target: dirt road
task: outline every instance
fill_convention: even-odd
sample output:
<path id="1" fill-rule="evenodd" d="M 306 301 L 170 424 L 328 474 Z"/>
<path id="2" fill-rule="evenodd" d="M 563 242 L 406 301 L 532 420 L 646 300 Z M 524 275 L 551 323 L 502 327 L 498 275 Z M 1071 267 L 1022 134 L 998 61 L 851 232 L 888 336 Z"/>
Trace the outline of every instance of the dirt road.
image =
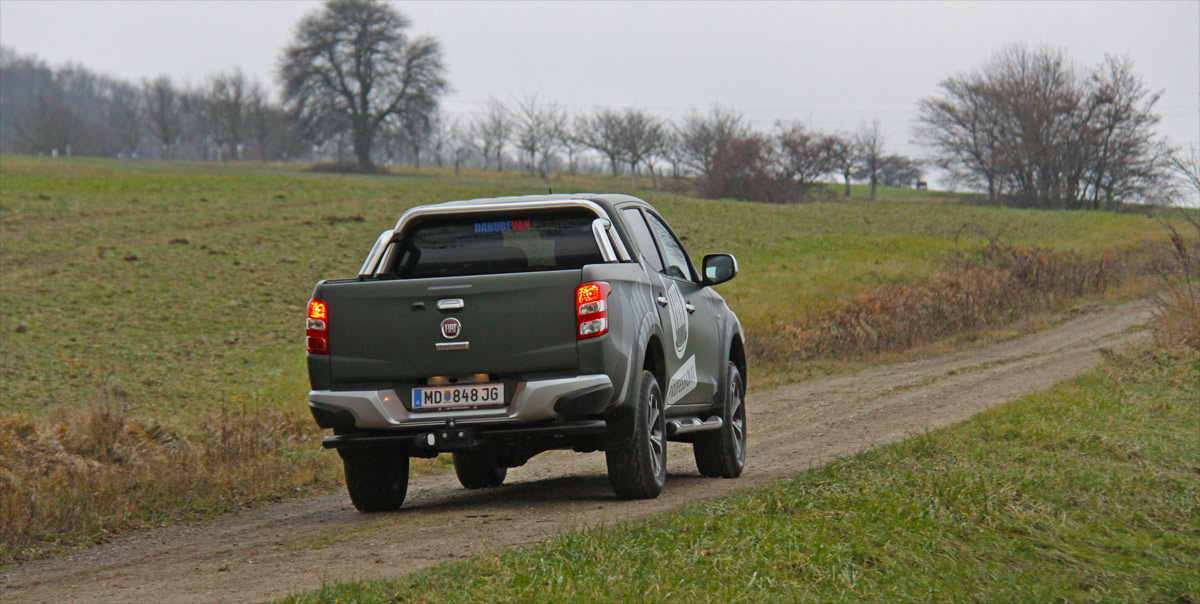
<path id="1" fill-rule="evenodd" d="M 877 367 L 850 375 L 817 380 L 748 397 L 749 451 L 746 473 L 738 480 L 702 479 L 695 470 L 689 446 L 672 443 L 666 491 L 654 501 L 623 502 L 613 498 L 605 477 L 603 454 L 550 453 L 510 472 L 505 487 L 471 492 L 460 489 L 452 473 L 414 478 L 405 507 L 397 513 L 366 515 L 355 512 L 344 494 L 297 500 L 219 518 L 202 524 L 145 531 L 67 556 L 28 563 L 0 574 L 0 602 L 244 602 L 270 599 L 335 580 L 390 577 L 497 548 L 536 542 L 562 530 L 635 518 L 772 481 L 833 458 L 901 439 L 913 433 L 962 421 L 982 409 L 1054 385 L 1099 363 L 1101 348 L 1116 349 L 1147 336 L 1150 307 L 1143 301 L 1118 306 L 1089 308 L 1052 330 L 977 349 L 922 361 Z"/>

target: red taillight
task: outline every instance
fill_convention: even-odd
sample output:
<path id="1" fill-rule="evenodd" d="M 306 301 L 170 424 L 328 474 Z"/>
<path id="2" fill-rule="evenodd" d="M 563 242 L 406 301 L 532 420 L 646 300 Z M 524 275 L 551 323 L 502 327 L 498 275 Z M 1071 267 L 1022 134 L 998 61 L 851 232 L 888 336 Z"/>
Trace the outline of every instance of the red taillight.
<path id="1" fill-rule="evenodd" d="M 576 298 L 577 310 L 576 314 L 577 326 L 577 339 L 582 340 L 600 336 L 608 333 L 608 300 L 611 289 L 607 282 L 593 282 L 581 285 L 577 289 Z"/>
<path id="2" fill-rule="evenodd" d="M 308 318 L 313 319 L 323 320 L 327 318 L 327 305 L 322 301 L 313 299 L 309 303 Z"/>
<path id="3" fill-rule="evenodd" d="M 328 309 L 325 302 L 313 299 L 309 301 L 306 328 L 307 352 L 313 354 L 329 354 L 328 335 Z"/>

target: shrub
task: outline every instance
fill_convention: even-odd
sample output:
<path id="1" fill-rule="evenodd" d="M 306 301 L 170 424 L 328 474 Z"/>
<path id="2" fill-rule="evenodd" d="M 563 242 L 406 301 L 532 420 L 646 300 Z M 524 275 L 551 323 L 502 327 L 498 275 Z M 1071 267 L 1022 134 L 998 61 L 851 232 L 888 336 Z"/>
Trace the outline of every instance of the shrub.
<path id="1" fill-rule="evenodd" d="M 1163 222 L 1170 233 L 1171 253 L 1155 267 L 1163 287 L 1153 298 L 1158 320 L 1156 334 L 1161 344 L 1182 343 L 1200 351 L 1200 224 L 1192 213 L 1181 212 L 1185 220 L 1183 233 L 1171 223 Z M 1186 236 L 1189 232 L 1195 235 L 1194 240 Z"/>

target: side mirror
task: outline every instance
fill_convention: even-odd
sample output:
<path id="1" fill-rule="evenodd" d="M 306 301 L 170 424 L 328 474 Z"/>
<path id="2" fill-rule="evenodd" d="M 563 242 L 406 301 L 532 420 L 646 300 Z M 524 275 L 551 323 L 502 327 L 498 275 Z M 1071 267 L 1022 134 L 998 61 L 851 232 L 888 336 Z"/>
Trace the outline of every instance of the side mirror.
<path id="1" fill-rule="evenodd" d="M 704 257 L 702 262 L 703 282 L 703 286 L 711 286 L 726 282 L 735 277 L 738 271 L 738 265 L 735 257 L 729 254 L 709 254 Z"/>

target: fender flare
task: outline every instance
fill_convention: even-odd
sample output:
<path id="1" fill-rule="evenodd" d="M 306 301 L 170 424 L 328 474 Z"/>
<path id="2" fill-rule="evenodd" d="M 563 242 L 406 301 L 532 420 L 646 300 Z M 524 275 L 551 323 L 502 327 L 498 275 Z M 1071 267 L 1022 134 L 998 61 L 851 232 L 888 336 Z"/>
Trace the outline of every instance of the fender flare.
<path id="1" fill-rule="evenodd" d="M 746 341 L 745 333 L 739 319 L 734 314 L 731 319 L 725 319 L 726 324 L 721 331 L 722 337 L 720 349 L 724 351 L 724 361 L 738 363 L 734 357 L 733 342 L 736 337 L 741 341 L 743 353 L 742 358 L 742 364 L 738 367 L 741 374 L 743 389 L 747 383 L 747 374 L 746 362 L 744 353 Z M 724 394 L 727 389 L 727 372 L 723 370 L 726 365 L 722 364 L 719 376 L 717 398 L 714 402 L 718 404 L 724 404 Z"/>
<path id="2" fill-rule="evenodd" d="M 653 335 L 658 335 L 661 341 L 662 335 L 657 328 L 657 313 L 652 307 L 642 315 L 637 330 L 637 345 L 635 354 L 630 355 L 630 365 L 627 370 L 626 379 L 619 396 L 620 407 L 626 407 L 627 399 L 632 384 L 640 374 L 641 369 L 645 364 L 650 340 Z"/>

